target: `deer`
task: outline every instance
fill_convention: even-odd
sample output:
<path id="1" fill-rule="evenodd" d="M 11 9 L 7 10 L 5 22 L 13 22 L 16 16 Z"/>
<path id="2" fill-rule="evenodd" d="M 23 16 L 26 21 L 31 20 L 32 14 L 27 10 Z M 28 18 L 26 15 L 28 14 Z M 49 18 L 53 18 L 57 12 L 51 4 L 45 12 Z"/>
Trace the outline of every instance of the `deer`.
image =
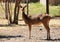
<path id="1" fill-rule="evenodd" d="M 35 17 L 31 16 L 27 16 L 25 12 L 25 7 L 27 7 L 27 6 L 26 4 L 23 8 L 22 6 L 22 19 L 23 19 L 25 23 L 25 25 L 26 23 L 29 28 L 29 39 L 31 39 L 31 33 L 32 25 L 40 24 L 39 25 L 42 23 L 45 28 L 47 32 L 47 38 L 49 41 L 50 37 L 50 33 L 49 22 L 51 18 L 52 17 L 47 14 L 40 14 L 39 16 Z"/>

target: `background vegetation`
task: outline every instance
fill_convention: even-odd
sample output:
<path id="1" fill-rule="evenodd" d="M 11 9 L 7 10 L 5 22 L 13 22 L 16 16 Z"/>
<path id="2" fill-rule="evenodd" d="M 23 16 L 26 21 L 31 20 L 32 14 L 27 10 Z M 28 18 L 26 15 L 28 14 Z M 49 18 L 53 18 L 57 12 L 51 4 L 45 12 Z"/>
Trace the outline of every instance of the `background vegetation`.
<path id="1" fill-rule="evenodd" d="M 30 3 L 29 6 L 30 14 L 37 14 L 46 13 L 46 6 L 42 5 L 38 2 L 36 3 Z M 49 6 L 49 11 L 50 15 L 60 15 L 60 5 L 56 6 L 52 5 L 54 6 L 50 5 Z"/>
<path id="2" fill-rule="evenodd" d="M 46 13 L 46 6 L 42 5 L 39 2 L 33 3 L 33 2 L 29 3 L 29 14 L 31 14 L 31 15 L 35 15 L 35 14 L 42 14 L 42 13 Z M 54 5 L 49 5 L 49 13 L 50 13 L 50 15 L 60 15 L 60 5 L 57 6 L 54 6 Z M 1 6 L 1 3 L 0 3 L 0 18 L 2 14 L 4 18 L 4 14 L 6 13 L 4 12 L 5 10 L 3 9 L 4 8 L 4 4 Z M 14 3 L 12 3 L 12 6 L 11 6 L 12 12 L 14 10 Z M 22 13 L 20 12 L 20 13 Z M 22 3 L 21 3 L 22 4 Z M 13 14 L 13 13 L 12 13 Z M 21 15 L 21 14 L 20 15 Z"/>

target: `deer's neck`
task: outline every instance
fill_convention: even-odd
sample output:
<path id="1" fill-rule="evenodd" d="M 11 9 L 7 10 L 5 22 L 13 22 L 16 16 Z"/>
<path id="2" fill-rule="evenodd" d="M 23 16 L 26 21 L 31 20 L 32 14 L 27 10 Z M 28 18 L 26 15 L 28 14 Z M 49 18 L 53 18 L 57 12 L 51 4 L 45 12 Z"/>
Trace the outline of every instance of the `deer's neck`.
<path id="1" fill-rule="evenodd" d="M 28 19 L 29 17 L 24 13 L 26 12 L 22 12 L 22 15 L 23 19 Z"/>
<path id="2" fill-rule="evenodd" d="M 29 23 L 31 19 L 23 12 L 22 15 L 22 17 L 26 24 L 28 24 Z"/>

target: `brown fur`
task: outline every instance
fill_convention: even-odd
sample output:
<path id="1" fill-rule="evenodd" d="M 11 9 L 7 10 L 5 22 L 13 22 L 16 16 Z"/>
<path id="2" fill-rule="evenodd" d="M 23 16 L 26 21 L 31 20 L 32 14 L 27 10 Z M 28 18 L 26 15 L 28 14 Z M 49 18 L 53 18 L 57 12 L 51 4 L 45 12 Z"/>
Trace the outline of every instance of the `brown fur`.
<path id="1" fill-rule="evenodd" d="M 22 17 L 25 23 L 28 25 L 29 29 L 29 38 L 31 38 L 31 29 L 32 25 L 36 24 L 35 25 L 37 24 L 41 24 L 42 23 L 47 31 L 47 39 L 50 39 L 50 33 L 49 22 L 51 18 L 48 14 L 43 14 L 36 16 L 38 17 L 28 16 L 26 15 L 24 9 L 26 6 L 24 6 L 22 10 Z"/>

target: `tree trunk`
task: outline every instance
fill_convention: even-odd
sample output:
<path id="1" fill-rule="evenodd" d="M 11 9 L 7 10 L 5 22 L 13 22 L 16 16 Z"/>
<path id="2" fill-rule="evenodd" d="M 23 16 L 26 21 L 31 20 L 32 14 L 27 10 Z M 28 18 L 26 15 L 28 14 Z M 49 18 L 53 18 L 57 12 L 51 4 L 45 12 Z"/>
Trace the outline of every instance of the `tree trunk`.
<path id="1" fill-rule="evenodd" d="M 8 1 L 8 13 L 9 17 L 8 18 L 11 25 L 12 23 L 12 15 L 10 11 L 10 3 Z"/>
<path id="2" fill-rule="evenodd" d="M 7 20 L 8 18 L 9 24 L 12 24 L 12 18 L 10 10 L 10 5 L 8 4 L 10 4 L 8 0 L 6 0 L 5 5 L 5 15 Z"/>
<path id="3" fill-rule="evenodd" d="M 18 1 L 16 0 L 14 11 L 14 19 L 13 24 L 18 24 L 18 19 L 19 11 L 19 7 L 20 1 Z"/>
<path id="4" fill-rule="evenodd" d="M 49 14 L 49 0 L 46 0 L 46 13 Z"/>
<path id="5" fill-rule="evenodd" d="M 8 10 L 7 7 L 8 9 L 8 4 L 7 0 L 6 0 L 5 5 L 5 18 L 8 19 Z"/>
<path id="6" fill-rule="evenodd" d="M 14 17 L 13 24 L 17 24 L 16 17 L 17 19 L 16 14 L 16 9 L 17 7 L 15 3 L 14 13 Z"/>

